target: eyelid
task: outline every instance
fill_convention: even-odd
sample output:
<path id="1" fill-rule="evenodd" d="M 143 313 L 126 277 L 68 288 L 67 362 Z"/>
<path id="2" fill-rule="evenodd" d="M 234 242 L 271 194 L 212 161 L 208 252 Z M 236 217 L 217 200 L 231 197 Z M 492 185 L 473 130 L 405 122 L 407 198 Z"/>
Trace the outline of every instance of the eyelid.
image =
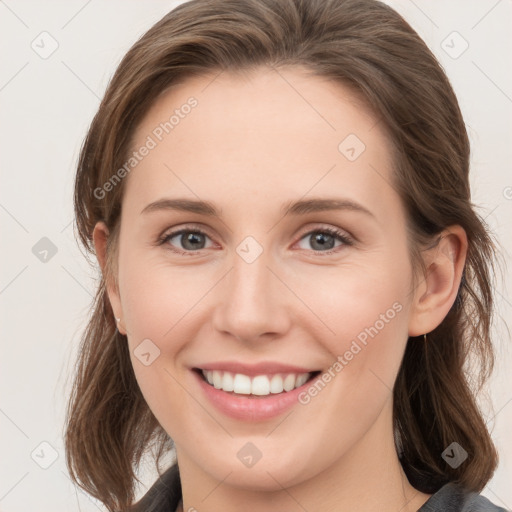
<path id="1" fill-rule="evenodd" d="M 338 236 L 343 237 L 350 240 L 351 242 L 355 243 L 357 239 L 348 231 L 342 228 L 330 225 L 324 225 L 320 224 L 318 225 L 310 226 L 304 229 L 299 236 L 299 240 L 301 239 L 306 235 L 316 232 L 330 232 L 334 236 Z"/>
<path id="2" fill-rule="evenodd" d="M 212 241 L 215 237 L 211 235 L 209 228 L 200 223 L 190 224 L 178 225 L 178 227 L 169 227 L 164 230 L 157 238 L 157 242 L 171 235 L 175 236 L 181 232 L 185 231 L 190 232 L 198 232 L 202 234 L 207 235 Z"/>

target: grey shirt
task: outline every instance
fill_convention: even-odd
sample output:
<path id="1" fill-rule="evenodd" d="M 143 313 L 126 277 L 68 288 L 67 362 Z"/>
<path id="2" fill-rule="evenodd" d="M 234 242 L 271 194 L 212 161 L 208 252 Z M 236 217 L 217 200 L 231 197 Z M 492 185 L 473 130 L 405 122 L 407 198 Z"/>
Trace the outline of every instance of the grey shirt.
<path id="1" fill-rule="evenodd" d="M 495 505 L 482 495 L 469 491 L 454 483 L 447 483 L 431 496 L 417 512 L 512 512 Z M 132 508 L 132 512 L 175 512 L 181 499 L 181 484 L 177 465 L 174 465 L 164 472 L 137 504 Z"/>

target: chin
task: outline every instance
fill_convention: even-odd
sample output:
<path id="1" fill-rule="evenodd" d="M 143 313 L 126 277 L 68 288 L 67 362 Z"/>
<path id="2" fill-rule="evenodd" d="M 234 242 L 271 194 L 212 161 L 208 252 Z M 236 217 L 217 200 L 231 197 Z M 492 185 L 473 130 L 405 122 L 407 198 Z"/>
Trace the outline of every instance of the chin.
<path id="1" fill-rule="evenodd" d="M 282 460 L 270 461 L 264 462 L 262 457 L 253 467 L 245 467 L 238 460 L 233 464 L 224 464 L 220 463 L 209 471 L 207 467 L 203 466 L 204 469 L 209 472 L 214 479 L 218 481 L 223 481 L 237 489 L 251 490 L 257 492 L 269 492 L 282 491 L 283 487 L 286 488 L 299 484 L 313 476 L 307 473 L 311 472 L 313 468 L 303 468 L 297 466 L 297 461 L 285 462 Z"/>

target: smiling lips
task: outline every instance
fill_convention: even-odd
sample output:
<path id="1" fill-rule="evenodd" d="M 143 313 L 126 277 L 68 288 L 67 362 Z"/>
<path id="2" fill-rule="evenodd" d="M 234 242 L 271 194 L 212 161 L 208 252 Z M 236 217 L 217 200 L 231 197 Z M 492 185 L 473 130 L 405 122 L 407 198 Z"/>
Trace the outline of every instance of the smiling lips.
<path id="1" fill-rule="evenodd" d="M 256 402 L 266 403 L 266 409 L 268 413 L 270 404 L 276 414 L 280 408 L 277 402 L 284 403 L 281 399 L 286 397 L 286 404 L 291 405 L 298 390 L 321 372 L 317 370 L 273 362 L 263 362 L 256 364 L 246 364 L 226 361 L 202 365 L 193 369 L 199 377 L 202 387 L 215 404 L 222 405 L 221 409 L 225 412 L 232 412 L 236 410 L 237 417 L 243 417 L 243 410 L 242 402 L 250 405 L 251 418 L 257 416 L 255 398 L 259 398 Z"/>
<path id="2" fill-rule="evenodd" d="M 206 382 L 215 388 L 226 392 L 245 395 L 267 396 L 271 394 L 277 394 L 291 391 L 301 386 L 319 371 L 311 369 L 274 362 L 266 361 L 255 364 L 247 364 L 229 361 L 215 363 L 205 364 L 195 369 L 200 371 Z"/>
<path id="3" fill-rule="evenodd" d="M 225 415 L 240 421 L 251 422 L 270 420 L 282 414 L 299 403 L 299 396 L 307 386 L 314 385 L 313 381 L 321 373 L 320 371 L 275 363 L 262 363 L 255 365 L 248 365 L 226 362 L 212 364 L 205 364 L 200 367 L 190 368 L 200 388 L 210 403 L 219 411 Z"/>

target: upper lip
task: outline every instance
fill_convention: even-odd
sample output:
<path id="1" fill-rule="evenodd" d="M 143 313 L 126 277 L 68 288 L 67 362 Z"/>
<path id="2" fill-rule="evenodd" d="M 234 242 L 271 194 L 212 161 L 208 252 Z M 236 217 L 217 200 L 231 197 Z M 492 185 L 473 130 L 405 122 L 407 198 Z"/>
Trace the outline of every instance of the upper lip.
<path id="1" fill-rule="evenodd" d="M 228 371 L 237 374 L 237 373 L 249 376 L 253 376 L 269 374 L 288 374 L 292 373 L 296 374 L 311 373 L 319 370 L 284 364 L 277 362 L 265 361 L 254 364 L 248 364 L 240 362 L 228 361 L 220 361 L 218 362 L 208 363 L 195 367 L 201 370 L 211 370 Z"/>

